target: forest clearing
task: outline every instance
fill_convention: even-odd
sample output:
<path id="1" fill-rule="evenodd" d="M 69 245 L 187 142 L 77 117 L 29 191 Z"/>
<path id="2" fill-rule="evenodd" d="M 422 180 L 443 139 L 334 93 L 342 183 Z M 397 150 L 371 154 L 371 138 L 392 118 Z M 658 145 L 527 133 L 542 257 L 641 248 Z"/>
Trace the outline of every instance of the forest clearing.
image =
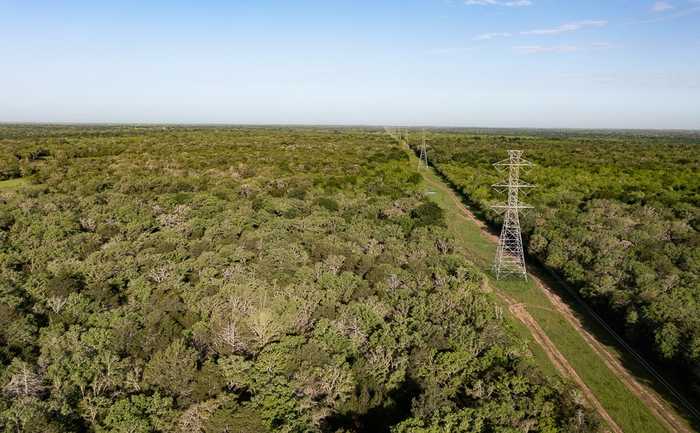
<path id="1" fill-rule="evenodd" d="M 585 329 L 576 315 L 551 288 L 547 288 L 540 278 L 531 274 L 532 282 L 528 288 L 508 286 L 491 278 L 491 284 L 499 287 L 498 295 L 505 303 L 515 318 L 526 325 L 537 344 L 545 349 L 548 358 L 560 374 L 573 380 L 584 390 L 600 414 L 614 431 L 692 431 L 685 420 L 680 419 L 676 411 L 665 404 L 663 399 L 639 383 L 639 379 L 633 377 L 621 363 L 615 347 L 604 346 Z M 436 199 L 440 205 L 448 209 L 453 207 L 459 210 L 459 216 L 466 218 L 451 228 L 457 232 L 470 232 L 463 245 L 469 259 L 483 267 L 488 275 L 498 237 L 489 231 L 489 227 L 475 216 L 462 202 L 454 191 L 447 187 L 432 168 L 421 172 L 432 191 L 439 191 Z M 625 428 L 621 429 L 597 400 L 596 395 L 580 378 L 567 359 L 551 341 L 536 320 L 527 312 L 528 307 L 534 310 L 553 335 L 560 335 L 567 325 L 561 322 L 562 316 L 593 351 L 580 352 L 582 342 L 571 331 L 562 333 L 559 342 L 571 359 L 578 360 L 576 364 L 599 394 L 604 396 L 606 404 Z M 630 392 L 623 398 L 624 392 L 616 381 L 617 376 Z M 534 296 L 536 287 L 540 288 L 546 298 Z M 641 400 L 647 407 L 643 408 L 635 399 Z M 476 232 L 484 239 L 474 239 Z M 540 364 L 546 362 L 540 355 Z"/>
<path id="2" fill-rule="evenodd" d="M 572 362 L 577 363 L 582 374 L 587 375 L 591 385 L 605 401 L 607 395 L 608 404 L 625 431 L 693 431 L 678 415 L 678 409 L 692 420 L 697 420 L 697 414 L 691 402 L 677 392 L 673 385 L 667 384 L 665 378 L 648 365 L 647 359 L 654 359 L 652 354 L 641 355 L 632 349 L 624 347 L 610 338 L 609 332 L 613 332 L 616 338 L 621 338 L 612 330 L 605 330 L 589 316 L 592 312 L 585 302 L 568 288 L 561 294 L 567 283 L 555 274 L 549 275 L 545 273 L 539 277 L 533 276 L 534 284 L 524 285 L 516 289 L 503 287 L 503 290 L 510 293 L 526 304 L 517 304 L 527 308 L 529 303 L 534 315 L 546 326 L 550 323 L 548 331 L 553 335 L 560 335 L 559 344 Z M 488 191 L 485 188 L 497 173 L 485 172 L 485 178 L 471 184 L 461 183 L 453 183 L 451 178 L 443 171 L 440 176 L 433 173 L 432 169 L 422 173 L 433 189 L 439 189 L 442 179 L 454 188 L 465 191 L 462 197 L 480 211 L 487 209 L 483 207 L 484 199 L 477 205 L 467 191 Z M 474 157 L 474 161 L 466 164 L 476 165 L 485 163 L 482 153 L 484 148 L 496 158 L 496 147 L 505 148 L 500 142 L 521 141 L 521 137 L 483 136 L 463 137 L 463 141 L 472 140 L 487 140 L 487 144 L 476 142 L 475 146 L 461 145 Z M 446 195 L 451 197 L 443 202 L 455 204 L 466 216 L 468 221 L 479 227 L 484 237 L 488 238 L 495 248 L 498 238 L 489 232 L 489 227 L 479 221 L 452 191 L 443 188 Z M 614 376 L 618 377 L 629 391 L 645 402 L 647 409 L 640 408 L 640 413 L 632 416 L 629 404 L 620 405 L 621 389 L 610 393 L 612 384 L 616 382 Z M 561 335 L 561 331 L 568 327 L 563 323 L 552 322 L 551 313 L 553 307 L 585 341 L 595 354 L 592 359 L 589 355 L 587 363 L 579 363 L 587 355 L 581 352 L 579 343 L 572 343 L 578 340 L 574 335 Z M 474 248 L 477 244 L 472 237 L 468 243 L 469 258 L 476 263 L 481 263 L 487 272 L 494 249 L 486 254 L 484 248 Z M 439 150 L 443 144 L 455 139 L 457 135 L 435 133 L 430 136 L 433 154 L 437 151 L 437 170 L 442 171 Z M 692 174 L 696 168 L 684 166 L 690 160 L 697 164 L 697 159 L 690 156 L 694 150 L 691 144 L 687 149 L 689 160 L 680 159 L 685 169 L 674 172 L 674 176 L 682 177 L 688 168 Z M 697 176 L 692 181 L 683 185 L 685 191 L 697 191 Z M 582 137 L 586 142 L 593 143 L 611 139 L 589 136 Z M 420 140 L 419 134 L 415 134 L 412 144 L 417 154 Z M 533 143 L 548 142 L 546 138 L 535 137 L 526 137 Z M 538 290 L 532 290 L 536 286 L 546 298 L 536 302 Z M 564 136 L 555 139 L 574 142 L 577 138 Z M 664 400 L 668 399 L 679 405 L 673 410 Z M 576 312 L 562 300 L 562 296 L 576 307 Z M 675 148 L 678 153 L 683 154 L 683 143 Z M 552 290 L 548 285 L 559 286 L 560 290 Z M 612 139 L 621 142 L 625 137 L 619 136 Z M 549 178 L 555 180 L 567 179 L 565 176 Z M 651 414 L 658 420 L 649 424 Z M 612 168 L 617 162 L 614 158 L 609 163 Z M 690 220 L 697 218 L 697 214 L 690 213 Z M 443 163 L 453 163 L 452 159 L 443 159 Z M 597 318 L 603 326 L 607 326 L 604 320 Z M 626 146 L 629 152 L 635 144 Z M 625 149 L 625 144 L 618 144 L 619 148 Z M 492 212 L 485 219 L 494 218 Z M 633 355 L 641 360 L 629 359 Z M 684 143 L 694 143 L 692 138 Z M 542 283 L 543 276 L 549 283 Z M 690 203 L 695 200 L 691 194 Z M 687 386 L 688 381 L 679 384 Z M 466 159 L 461 159 L 463 167 Z M 551 147 L 547 147 L 547 151 L 551 152 Z M 549 194 L 548 190 L 540 194 Z M 577 307 L 586 307 L 583 311 Z M 605 344 L 600 343 L 601 336 Z M 630 369 L 636 373 L 631 374 Z"/>

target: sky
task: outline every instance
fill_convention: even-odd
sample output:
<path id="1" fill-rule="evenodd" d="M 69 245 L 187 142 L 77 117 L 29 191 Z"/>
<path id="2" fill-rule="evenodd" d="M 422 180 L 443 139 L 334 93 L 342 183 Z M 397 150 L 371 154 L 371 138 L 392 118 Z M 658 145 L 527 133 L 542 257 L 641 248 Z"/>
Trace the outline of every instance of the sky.
<path id="1" fill-rule="evenodd" d="M 237 124 L 322 124 L 417 125 L 494 127 L 700 129 L 700 0 L 373 0 L 335 0 L 123 1 L 0 0 L 0 122 L 232 123 Z"/>

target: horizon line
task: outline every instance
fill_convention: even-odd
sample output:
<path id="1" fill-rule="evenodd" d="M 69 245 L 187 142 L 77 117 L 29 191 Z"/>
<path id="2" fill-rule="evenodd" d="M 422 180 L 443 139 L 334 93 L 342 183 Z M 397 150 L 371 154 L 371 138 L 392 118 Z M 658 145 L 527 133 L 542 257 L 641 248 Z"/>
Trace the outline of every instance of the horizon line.
<path id="1" fill-rule="evenodd" d="M 700 133 L 700 128 L 641 128 L 619 127 L 549 127 L 527 126 L 464 126 L 425 124 L 377 124 L 345 123 L 254 123 L 214 122 L 120 122 L 98 121 L 0 121 L 0 126 L 9 126 L 13 125 L 24 126 L 148 126 L 213 127 L 287 127 L 291 128 L 298 127 L 327 128 L 373 128 L 396 127 L 412 129 L 422 128 L 437 129 L 473 129 L 496 130 L 544 130 L 599 131 L 622 131 L 689 132 Z"/>

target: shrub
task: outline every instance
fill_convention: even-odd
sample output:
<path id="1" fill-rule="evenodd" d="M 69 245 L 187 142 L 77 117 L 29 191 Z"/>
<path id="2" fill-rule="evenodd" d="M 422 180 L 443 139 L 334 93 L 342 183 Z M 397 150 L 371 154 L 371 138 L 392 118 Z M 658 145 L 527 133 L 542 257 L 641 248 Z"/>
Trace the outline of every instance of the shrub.
<path id="1" fill-rule="evenodd" d="M 435 226 L 445 226 L 444 211 L 436 204 L 432 202 L 427 202 L 412 210 L 411 216 L 414 221 L 415 227 L 428 226 L 434 225 Z"/>

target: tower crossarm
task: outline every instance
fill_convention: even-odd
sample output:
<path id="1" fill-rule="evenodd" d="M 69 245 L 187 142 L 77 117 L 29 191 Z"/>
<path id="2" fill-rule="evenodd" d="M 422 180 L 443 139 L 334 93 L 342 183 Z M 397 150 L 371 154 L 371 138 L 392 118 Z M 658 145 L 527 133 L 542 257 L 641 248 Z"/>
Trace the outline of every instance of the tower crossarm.
<path id="1" fill-rule="evenodd" d="M 523 208 L 528 209 L 533 208 L 533 206 L 527 203 L 520 201 L 516 202 L 518 203 L 496 203 L 491 205 L 490 207 L 493 208 Z"/>
<path id="2" fill-rule="evenodd" d="M 507 159 L 493 164 L 495 166 L 533 166 L 534 164 L 530 162 L 525 160 L 521 160 L 517 162 L 512 162 L 511 160 Z"/>
<path id="3" fill-rule="evenodd" d="M 520 159 L 518 160 L 514 160 L 509 158 L 495 163 L 494 162 L 493 166 L 498 168 L 503 167 L 532 167 L 534 164 L 529 161 Z"/>
<path id="4" fill-rule="evenodd" d="M 516 205 L 500 204 L 491 205 L 490 207 L 493 209 L 499 210 L 516 209 L 531 209 L 534 207 L 532 206 L 521 202 Z"/>
<path id="5" fill-rule="evenodd" d="M 498 189 L 519 188 L 517 189 L 531 188 L 535 188 L 535 185 L 524 182 L 519 181 L 518 183 L 501 183 L 493 184 L 492 187 Z"/>

